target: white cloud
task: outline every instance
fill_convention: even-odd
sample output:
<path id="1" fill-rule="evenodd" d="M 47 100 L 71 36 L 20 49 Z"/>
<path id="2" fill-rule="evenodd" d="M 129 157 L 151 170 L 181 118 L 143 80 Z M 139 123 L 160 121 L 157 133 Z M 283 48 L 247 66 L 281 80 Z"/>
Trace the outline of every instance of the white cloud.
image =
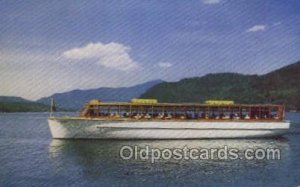
<path id="1" fill-rule="evenodd" d="M 206 4 L 217 4 L 221 2 L 221 0 L 203 0 L 203 3 Z"/>
<path id="2" fill-rule="evenodd" d="M 157 64 L 159 66 L 157 67 L 164 68 L 169 68 L 173 66 L 174 65 L 168 62 L 161 62 Z"/>
<path id="3" fill-rule="evenodd" d="M 106 67 L 123 71 L 128 71 L 137 69 L 139 66 L 135 61 L 131 59 L 129 53 L 131 49 L 127 46 L 120 43 L 116 43 L 112 42 L 113 43 L 104 44 L 100 42 L 96 43 L 90 43 L 83 47 L 79 48 L 74 48 L 64 52 L 62 56 L 68 59 L 78 60 L 89 59 L 96 59 L 98 64 L 103 66 Z"/>
<path id="4" fill-rule="evenodd" d="M 255 32 L 264 31 L 268 28 L 267 27 L 266 25 L 256 25 L 252 27 L 247 30 L 246 32 Z"/>

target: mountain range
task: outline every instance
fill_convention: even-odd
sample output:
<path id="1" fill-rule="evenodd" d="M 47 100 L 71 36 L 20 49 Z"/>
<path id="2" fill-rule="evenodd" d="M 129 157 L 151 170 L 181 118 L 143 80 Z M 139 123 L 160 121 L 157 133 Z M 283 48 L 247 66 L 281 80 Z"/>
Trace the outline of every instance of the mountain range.
<path id="1" fill-rule="evenodd" d="M 142 94 L 140 98 L 155 98 L 162 102 L 203 102 L 206 100 L 220 99 L 233 100 L 237 103 L 246 103 L 250 104 L 261 103 L 265 103 L 284 104 L 289 110 L 300 110 L 300 62 L 298 62 L 263 75 L 246 75 L 235 73 L 223 73 L 211 74 L 201 77 L 188 78 L 175 82 L 163 82 L 149 89 L 149 90 Z"/>
<path id="2" fill-rule="evenodd" d="M 49 110 L 49 106 L 39 103 L 21 98 L 21 97 L 4 96 L 0 96 L 0 112 L 45 112 Z"/>

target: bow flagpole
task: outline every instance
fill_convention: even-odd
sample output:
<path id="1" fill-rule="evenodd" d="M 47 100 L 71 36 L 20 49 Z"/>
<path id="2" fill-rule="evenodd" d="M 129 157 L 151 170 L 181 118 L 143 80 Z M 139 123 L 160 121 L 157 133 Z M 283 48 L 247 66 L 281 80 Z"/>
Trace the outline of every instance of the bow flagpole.
<path id="1" fill-rule="evenodd" d="M 54 103 L 54 98 L 51 98 L 51 102 L 50 111 L 50 116 L 52 116 L 53 112 L 57 111 L 56 110 L 55 101 Z"/>

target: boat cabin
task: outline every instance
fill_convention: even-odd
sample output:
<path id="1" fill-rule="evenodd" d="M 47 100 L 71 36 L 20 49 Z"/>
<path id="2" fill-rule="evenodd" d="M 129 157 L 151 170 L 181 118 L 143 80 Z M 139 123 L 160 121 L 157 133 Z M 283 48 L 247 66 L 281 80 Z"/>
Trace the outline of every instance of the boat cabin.
<path id="1" fill-rule="evenodd" d="M 81 117 L 94 118 L 116 119 L 149 120 L 153 119 L 162 120 L 254 120 L 252 121 L 261 120 L 269 120 L 280 121 L 284 120 L 284 106 L 280 105 L 264 104 L 234 104 L 233 102 L 225 101 L 209 101 L 204 104 L 194 103 L 159 103 L 154 99 L 134 99 L 129 102 L 102 102 L 99 100 L 92 100 L 87 103 L 80 114 Z"/>

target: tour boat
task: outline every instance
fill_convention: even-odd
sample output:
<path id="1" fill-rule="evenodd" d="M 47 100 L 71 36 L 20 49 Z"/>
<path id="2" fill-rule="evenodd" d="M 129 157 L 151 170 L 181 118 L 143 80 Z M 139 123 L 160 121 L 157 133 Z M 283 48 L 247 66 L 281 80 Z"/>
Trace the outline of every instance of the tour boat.
<path id="1" fill-rule="evenodd" d="M 50 116 L 48 121 L 51 132 L 53 138 L 68 139 L 199 139 L 222 138 L 261 138 L 277 136 L 285 134 L 289 130 L 290 122 L 284 119 L 285 115 L 284 106 L 280 105 L 266 104 L 257 104 L 253 105 L 245 104 L 236 104 L 232 101 L 207 101 L 203 103 L 159 103 L 154 99 L 134 99 L 129 102 L 102 102 L 99 100 L 92 100 L 87 103 L 78 117 L 58 117 Z"/>

